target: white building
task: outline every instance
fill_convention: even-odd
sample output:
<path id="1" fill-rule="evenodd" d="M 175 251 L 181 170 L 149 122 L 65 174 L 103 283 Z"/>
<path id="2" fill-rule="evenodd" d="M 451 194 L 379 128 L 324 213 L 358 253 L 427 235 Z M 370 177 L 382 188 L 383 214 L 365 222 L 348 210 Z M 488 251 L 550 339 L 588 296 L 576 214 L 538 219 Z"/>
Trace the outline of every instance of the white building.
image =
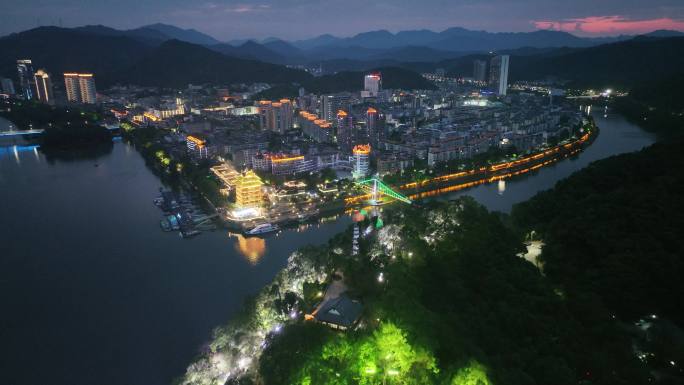
<path id="1" fill-rule="evenodd" d="M 352 153 L 352 157 L 350 157 L 350 161 L 352 168 L 352 174 L 355 179 L 363 178 L 368 175 L 369 171 L 369 163 L 370 153 L 371 149 L 369 143 L 364 145 L 357 145 L 353 147 Z"/>
<path id="2" fill-rule="evenodd" d="M 382 88 L 382 79 L 380 73 L 373 73 L 365 76 L 364 81 L 364 90 L 362 93 L 362 97 L 377 97 L 379 92 Z"/>
<path id="3" fill-rule="evenodd" d="M 490 65 L 490 74 L 489 83 L 494 89 L 497 95 L 501 95 L 505 96 L 507 92 L 508 83 L 509 61 L 509 55 L 499 55 L 492 58 Z"/>

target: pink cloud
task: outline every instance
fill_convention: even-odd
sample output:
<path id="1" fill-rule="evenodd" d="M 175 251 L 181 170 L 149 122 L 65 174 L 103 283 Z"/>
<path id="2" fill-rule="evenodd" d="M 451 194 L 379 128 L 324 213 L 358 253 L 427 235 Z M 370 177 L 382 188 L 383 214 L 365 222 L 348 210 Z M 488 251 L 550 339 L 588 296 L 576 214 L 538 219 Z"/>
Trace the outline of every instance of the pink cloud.
<path id="1" fill-rule="evenodd" d="M 677 20 L 669 18 L 664 18 L 637 20 L 631 20 L 622 16 L 612 15 L 614 16 L 593 16 L 582 18 L 558 20 L 540 20 L 532 22 L 537 29 L 547 29 L 570 32 L 589 34 L 623 34 L 645 33 L 660 29 L 679 30 L 684 30 L 684 20 Z"/>

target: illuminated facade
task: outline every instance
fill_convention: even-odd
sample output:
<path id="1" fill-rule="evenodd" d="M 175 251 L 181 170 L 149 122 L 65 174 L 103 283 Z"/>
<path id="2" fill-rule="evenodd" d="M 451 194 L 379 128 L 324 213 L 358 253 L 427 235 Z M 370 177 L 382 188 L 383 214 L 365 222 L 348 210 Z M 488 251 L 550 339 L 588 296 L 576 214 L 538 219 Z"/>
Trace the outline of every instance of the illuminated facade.
<path id="1" fill-rule="evenodd" d="M 262 190 L 263 182 L 251 169 L 246 172 L 238 176 L 235 180 L 236 204 L 240 209 L 244 208 L 257 207 L 261 206 L 263 199 L 263 194 Z"/>
<path id="2" fill-rule="evenodd" d="M 260 122 L 260 128 L 267 130 L 277 132 L 281 134 L 293 127 L 293 107 L 292 102 L 288 99 L 282 99 L 277 102 L 266 101 L 264 100 L 258 103 Z"/>
<path id="3" fill-rule="evenodd" d="M 311 138 L 315 141 L 321 143 L 330 143 L 333 141 L 332 124 L 324 119 L 320 119 L 317 115 L 301 110 L 298 119 L 298 123 L 304 134 Z"/>
<path id="4" fill-rule="evenodd" d="M 337 136 L 336 136 L 338 145 L 341 151 L 348 154 L 351 151 L 353 135 L 353 121 L 352 116 L 340 109 L 337 113 Z"/>
<path id="5" fill-rule="evenodd" d="M 489 84 L 494 90 L 497 95 L 501 95 L 505 96 L 507 92 L 508 82 L 509 60 L 509 55 L 499 55 L 491 59 L 490 66 L 490 71 Z"/>
<path id="6" fill-rule="evenodd" d="M 34 76 L 35 92 L 36 99 L 43 103 L 54 105 L 53 89 L 51 80 L 49 75 L 45 71 L 41 69 L 36 72 Z"/>
<path id="7" fill-rule="evenodd" d="M 365 118 L 366 122 L 366 128 L 370 141 L 371 145 L 377 146 L 379 142 L 380 138 L 380 133 L 378 125 L 378 111 L 372 107 L 367 109 Z"/>
<path id="8" fill-rule="evenodd" d="M 34 72 L 31 59 L 21 59 L 17 61 L 17 67 L 19 82 L 20 89 L 23 96 L 26 100 L 30 100 L 34 98 L 34 88 L 33 90 Z"/>
<path id="9" fill-rule="evenodd" d="M 175 98 L 175 104 L 171 103 L 166 106 L 166 108 L 161 108 L 152 110 L 151 114 L 155 116 L 160 119 L 167 119 L 175 116 L 184 115 L 186 112 L 185 104 L 181 98 Z"/>
<path id="10" fill-rule="evenodd" d="M 95 104 L 97 101 L 96 94 L 96 90 L 93 73 L 64 73 L 65 86 L 67 94 L 67 99 L 69 102 L 76 103 Z"/>
<path id="11" fill-rule="evenodd" d="M 352 174 L 355 179 L 359 179 L 364 177 L 368 175 L 369 171 L 369 160 L 370 156 L 371 148 L 369 144 L 363 145 L 357 145 L 353 147 L 351 160 L 352 166 Z"/>
<path id="12" fill-rule="evenodd" d="M 192 156 L 200 158 L 208 158 L 208 151 L 206 141 L 200 138 L 194 136 L 188 135 L 186 139 L 186 144 L 189 154 Z"/>
<path id="13" fill-rule="evenodd" d="M 373 73 L 365 76 L 364 79 L 364 90 L 362 93 L 362 97 L 377 97 L 382 88 L 382 79 L 380 73 Z"/>
<path id="14" fill-rule="evenodd" d="M 240 174 L 235 170 L 233 166 L 228 163 L 224 163 L 219 165 L 211 167 L 210 169 L 214 175 L 215 175 L 223 182 L 224 187 L 219 190 L 224 195 L 228 195 L 230 191 L 235 188 L 235 183 L 237 178 Z"/>
<path id="15" fill-rule="evenodd" d="M 325 95 L 321 96 L 320 103 L 320 112 L 321 118 L 331 123 L 335 121 L 337 112 L 340 110 L 349 110 L 350 104 L 351 103 L 349 95 Z"/>
<path id="16" fill-rule="evenodd" d="M 300 173 L 312 171 L 316 169 L 316 162 L 312 160 L 308 160 L 302 155 L 270 155 L 271 167 L 271 171 L 273 175 L 292 175 Z"/>

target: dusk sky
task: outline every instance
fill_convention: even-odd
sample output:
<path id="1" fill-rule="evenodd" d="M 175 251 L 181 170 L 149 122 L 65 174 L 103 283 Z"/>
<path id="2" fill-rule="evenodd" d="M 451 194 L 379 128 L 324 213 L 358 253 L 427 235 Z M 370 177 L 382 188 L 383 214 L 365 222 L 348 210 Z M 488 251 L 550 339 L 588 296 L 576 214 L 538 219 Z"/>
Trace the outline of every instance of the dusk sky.
<path id="1" fill-rule="evenodd" d="M 239 1 L 225 0 L 201 1 L 169 0 L 0 0 L 0 36 L 42 25 L 60 25 L 71 27 L 89 24 L 100 24 L 123 29 L 159 22 L 171 24 L 185 28 L 193 28 L 225 41 L 233 39 L 276 37 L 287 39 L 309 38 L 325 33 L 341 36 L 348 36 L 371 30 L 385 29 L 395 32 L 401 30 L 426 28 L 438 31 L 454 26 L 495 32 L 506 31 L 529 31 L 537 29 L 558 29 L 584 36 L 635 34 L 660 29 L 684 30 L 684 1 L 680 0 L 424 0 L 391 0 L 377 1 L 355 0 L 243 0 Z"/>

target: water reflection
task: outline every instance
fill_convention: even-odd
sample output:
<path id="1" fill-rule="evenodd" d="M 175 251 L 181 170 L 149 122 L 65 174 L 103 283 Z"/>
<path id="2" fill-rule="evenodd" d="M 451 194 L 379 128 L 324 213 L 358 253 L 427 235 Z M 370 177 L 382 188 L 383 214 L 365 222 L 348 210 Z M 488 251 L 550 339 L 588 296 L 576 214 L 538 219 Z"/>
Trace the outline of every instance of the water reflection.
<path id="1" fill-rule="evenodd" d="M 238 239 L 234 246 L 236 251 L 246 258 L 246 259 L 250 264 L 254 265 L 258 264 L 261 259 L 264 255 L 266 251 L 266 243 L 265 239 L 258 237 L 246 237 L 241 234 L 229 233 L 229 236 Z"/>
<path id="2" fill-rule="evenodd" d="M 506 184 L 505 180 L 501 179 L 498 183 L 498 194 L 502 196 L 506 189 Z"/>

